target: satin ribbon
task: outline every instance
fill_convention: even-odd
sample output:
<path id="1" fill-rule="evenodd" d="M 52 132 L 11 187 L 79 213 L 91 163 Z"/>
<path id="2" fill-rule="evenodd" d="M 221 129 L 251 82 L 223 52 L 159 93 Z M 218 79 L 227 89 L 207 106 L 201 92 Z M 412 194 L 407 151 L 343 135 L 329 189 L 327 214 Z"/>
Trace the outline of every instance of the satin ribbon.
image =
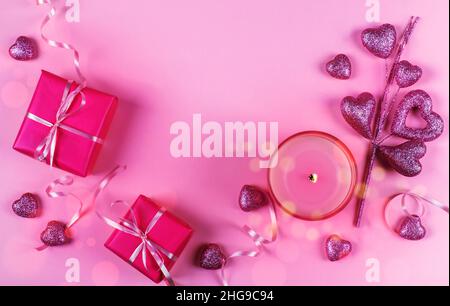
<path id="1" fill-rule="evenodd" d="M 83 88 L 80 84 L 74 91 L 70 92 L 73 83 L 72 81 L 68 81 L 65 87 L 61 100 L 60 106 L 56 114 L 55 123 L 52 123 L 30 112 L 27 114 L 27 118 L 51 128 L 48 133 L 39 144 L 35 150 L 33 157 L 40 161 L 45 161 L 48 156 L 50 166 L 54 165 L 55 150 L 58 137 L 58 128 L 63 129 L 79 136 L 83 137 L 96 143 L 102 144 L 103 140 L 96 136 L 89 135 L 89 134 L 64 124 L 63 121 L 76 113 L 84 107 L 86 103 L 85 95 L 82 91 Z M 69 111 L 71 105 L 78 94 L 81 96 L 81 103 L 76 109 Z"/>
<path id="2" fill-rule="evenodd" d="M 405 191 L 407 192 L 402 192 L 392 195 L 388 200 L 385 206 L 384 213 L 384 220 L 388 227 L 393 228 L 391 224 L 389 223 L 387 214 L 388 208 L 392 203 L 393 200 L 401 196 L 401 207 L 403 211 L 406 215 L 412 215 L 408 210 L 406 203 L 406 197 L 408 196 L 412 198 L 419 205 L 420 209 L 419 217 L 422 217 L 425 213 L 425 206 L 421 203 L 423 202 L 436 207 L 442 210 L 448 214 L 449 212 L 449 207 L 443 203 L 433 198 L 422 196 L 409 191 Z"/>
<path id="3" fill-rule="evenodd" d="M 131 220 L 127 220 L 123 218 L 119 218 L 119 223 L 102 214 L 97 209 L 96 212 L 97 216 L 109 226 L 127 234 L 140 238 L 141 242 L 132 253 L 128 262 L 133 263 L 140 253 L 145 269 L 148 270 L 147 259 L 147 250 L 155 261 L 163 274 L 164 278 L 168 285 L 174 286 L 175 284 L 167 268 L 164 263 L 164 260 L 161 254 L 165 255 L 170 261 L 175 261 L 178 259 L 175 255 L 151 240 L 148 235 L 151 230 L 157 223 L 164 213 L 166 209 L 162 208 L 157 212 L 149 223 L 144 231 L 138 226 L 137 219 L 133 209 L 126 201 L 119 200 L 112 203 L 111 206 L 120 205 L 126 206 L 130 212 Z M 117 166 L 98 183 L 91 202 L 94 202 L 98 196 L 108 185 L 113 178 L 122 171 L 126 170 L 126 166 Z"/>
<path id="4" fill-rule="evenodd" d="M 271 223 L 270 234 L 270 238 L 268 239 L 263 236 L 247 225 L 244 225 L 242 228 L 243 232 L 252 240 L 256 247 L 256 249 L 252 250 L 240 250 L 236 251 L 224 259 L 220 273 L 221 282 L 225 286 L 229 286 L 225 273 L 226 267 L 230 260 L 234 258 L 243 257 L 256 257 L 260 255 L 263 251 L 265 245 L 275 242 L 277 238 L 278 234 L 278 225 L 277 221 L 276 212 L 273 200 L 271 198 L 269 206 L 269 211 Z"/>
<path id="5" fill-rule="evenodd" d="M 147 226 L 145 230 L 141 230 L 138 225 L 136 216 L 132 207 L 127 203 L 123 201 L 117 201 L 110 204 L 113 206 L 118 204 L 126 206 L 130 210 L 131 220 L 120 218 L 120 222 L 117 222 L 97 212 L 98 217 L 104 221 L 109 226 L 124 233 L 128 234 L 141 239 L 141 243 L 137 246 L 130 256 L 128 260 L 131 264 L 136 260 L 139 254 L 141 254 L 141 259 L 146 270 L 148 270 L 147 259 L 147 252 L 149 252 L 150 256 L 154 259 L 160 270 L 164 275 L 164 279 L 170 287 L 175 285 L 175 284 L 166 266 L 165 266 L 162 254 L 172 261 L 176 261 L 177 257 L 172 253 L 157 244 L 148 237 L 149 233 L 163 215 L 165 213 L 165 209 L 161 208 L 153 217 Z"/>
<path id="6" fill-rule="evenodd" d="M 45 192 L 47 196 L 54 199 L 59 198 L 71 196 L 75 198 L 78 202 L 79 206 L 77 210 L 66 225 L 67 230 L 73 226 L 83 215 L 83 210 L 85 206 L 83 201 L 75 194 L 71 192 L 66 192 L 58 190 L 61 185 L 66 187 L 71 185 L 75 182 L 73 176 L 65 175 L 53 181 L 46 187 Z M 89 205 L 94 205 L 99 194 L 106 188 L 109 183 L 117 174 L 126 169 L 126 166 L 116 166 L 107 174 L 101 180 L 95 187 L 92 198 Z M 47 248 L 46 244 L 36 248 L 39 252 Z"/>
<path id="7" fill-rule="evenodd" d="M 46 5 L 46 4 L 50 5 L 50 9 L 48 13 L 42 22 L 40 28 L 41 38 L 49 45 L 56 48 L 62 48 L 73 52 L 73 62 L 77 73 L 81 81 L 80 83 L 82 88 L 86 87 L 87 80 L 82 73 L 80 67 L 80 60 L 79 53 L 75 47 L 70 44 L 65 42 L 61 42 L 54 40 L 50 39 L 45 35 L 43 31 L 48 22 L 54 17 L 56 16 L 57 11 L 52 2 L 52 0 L 37 0 L 36 2 L 38 6 Z"/>

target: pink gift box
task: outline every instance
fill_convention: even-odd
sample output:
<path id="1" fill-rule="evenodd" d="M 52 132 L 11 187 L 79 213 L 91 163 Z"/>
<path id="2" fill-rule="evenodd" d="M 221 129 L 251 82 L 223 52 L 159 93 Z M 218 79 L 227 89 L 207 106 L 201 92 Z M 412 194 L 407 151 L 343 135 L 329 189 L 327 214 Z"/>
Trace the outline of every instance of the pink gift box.
<path id="1" fill-rule="evenodd" d="M 165 211 L 148 233 L 148 240 L 166 251 L 171 253 L 179 257 L 189 240 L 193 232 L 189 225 L 179 219 L 169 212 Z M 105 247 L 109 249 L 142 273 L 152 280 L 157 283 L 164 279 L 164 276 L 156 262 L 147 251 L 147 270 L 144 265 L 141 252 L 133 262 L 129 260 L 135 250 L 143 241 L 139 238 L 115 229 L 111 235 L 105 243 Z M 131 208 L 136 216 L 138 228 L 145 232 L 148 225 L 161 208 L 150 199 L 142 195 L 140 195 Z M 173 266 L 176 260 L 171 260 L 164 254 L 160 253 L 162 260 L 169 271 Z M 131 209 L 125 216 L 125 220 L 133 220 L 131 214 Z"/>
<path id="2" fill-rule="evenodd" d="M 56 120 L 56 114 L 61 104 L 61 100 L 68 81 L 62 78 L 42 70 L 41 76 L 21 127 L 15 141 L 13 148 L 18 151 L 34 158 L 36 148 L 49 133 L 50 127 L 29 118 L 30 113 L 54 124 Z M 118 98 L 90 88 L 82 89 L 86 99 L 86 104 L 77 112 L 62 121 L 64 125 L 77 130 L 85 134 L 104 140 L 113 117 L 117 104 Z M 58 128 L 54 159 L 54 166 L 80 176 L 86 176 L 91 170 L 99 153 L 102 144 L 62 128 Z M 81 105 L 81 96 L 77 95 L 68 111 L 75 110 Z M 75 89 L 78 85 L 72 84 L 71 91 Z M 49 163 L 48 156 L 45 161 Z"/>

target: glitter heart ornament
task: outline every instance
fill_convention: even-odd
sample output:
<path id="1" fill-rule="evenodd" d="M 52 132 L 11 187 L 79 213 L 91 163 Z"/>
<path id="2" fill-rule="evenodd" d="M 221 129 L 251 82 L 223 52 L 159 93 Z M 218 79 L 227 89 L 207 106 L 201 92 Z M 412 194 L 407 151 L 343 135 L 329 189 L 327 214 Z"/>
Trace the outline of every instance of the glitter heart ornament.
<path id="1" fill-rule="evenodd" d="M 408 215 L 401 222 L 397 232 L 400 236 L 401 237 L 408 240 L 420 240 L 425 237 L 426 234 L 426 230 L 422 224 L 421 221 L 420 217 L 416 215 Z"/>
<path id="2" fill-rule="evenodd" d="M 240 191 L 239 200 L 239 204 L 240 208 L 244 211 L 251 211 L 259 208 L 268 204 L 269 200 L 266 192 L 259 188 L 255 186 L 248 185 L 244 185 Z"/>
<path id="3" fill-rule="evenodd" d="M 349 79 L 351 75 L 351 63 L 348 57 L 344 54 L 338 54 L 333 60 L 329 61 L 326 65 L 326 69 L 329 74 L 333 77 L 339 79 L 346 80 L 344 79 Z"/>
<path id="4" fill-rule="evenodd" d="M 17 200 L 13 202 L 12 207 L 13 210 L 16 215 L 26 218 L 32 218 L 36 217 L 38 213 L 39 205 L 38 198 L 32 194 L 30 193 L 25 193 Z"/>
<path id="5" fill-rule="evenodd" d="M 396 112 L 394 115 L 393 122 L 391 128 L 393 134 L 406 139 L 426 141 L 425 142 L 434 140 L 443 133 L 444 123 L 442 118 L 436 113 L 432 111 L 432 98 L 424 91 L 419 89 L 419 90 L 410 91 L 402 100 L 399 104 Z M 427 125 L 423 128 L 415 128 L 407 127 L 406 124 L 407 116 L 412 109 L 417 109 L 420 116 L 424 119 Z"/>
<path id="6" fill-rule="evenodd" d="M 364 30 L 361 34 L 361 39 L 364 47 L 370 51 L 373 54 L 378 57 L 386 59 L 391 55 L 395 47 L 396 43 L 396 32 L 395 27 L 390 24 L 384 24 L 376 28 L 369 28 Z"/>
<path id="7" fill-rule="evenodd" d="M 70 238 L 67 236 L 66 229 L 67 229 L 66 224 L 58 221 L 50 221 L 47 225 L 46 229 L 42 232 L 40 237 L 42 242 L 47 246 L 57 246 L 65 244 L 69 242 L 70 242 Z"/>
<path id="8" fill-rule="evenodd" d="M 10 56 L 16 60 L 23 61 L 25 61 L 33 59 L 37 57 L 37 52 L 38 54 L 36 43 L 32 39 L 25 36 L 22 36 L 18 37 L 14 44 L 9 48 L 9 52 Z"/>
<path id="9" fill-rule="evenodd" d="M 221 247 L 217 244 L 211 243 L 205 245 L 200 248 L 198 256 L 199 260 L 199 266 L 205 269 L 212 270 L 216 270 L 222 268 L 226 258 L 222 251 Z"/>
<path id="10" fill-rule="evenodd" d="M 368 139 L 372 139 L 372 121 L 375 114 L 376 108 L 376 101 L 372 94 L 364 92 L 355 99 L 354 97 L 350 96 L 345 97 L 341 102 L 341 111 L 344 118 L 356 131 L 364 137 Z"/>
<path id="11" fill-rule="evenodd" d="M 397 85 L 401 88 L 403 88 L 411 86 L 414 84 L 421 78 L 422 74 L 422 70 L 419 66 L 415 65 L 413 65 L 407 61 L 403 60 L 398 63 L 395 69 L 395 78 Z"/>
<path id="12" fill-rule="evenodd" d="M 351 242 L 342 239 L 337 235 L 331 235 L 326 241 L 326 252 L 327 256 L 330 261 L 336 261 L 341 259 L 348 255 L 352 250 L 352 246 Z"/>
<path id="13" fill-rule="evenodd" d="M 422 171 L 422 166 L 419 160 L 421 158 L 426 154 L 426 146 L 423 141 L 415 140 L 411 140 L 396 146 L 380 146 L 377 152 L 380 157 L 384 160 L 389 163 L 389 165 L 399 173 L 405 176 L 410 177 L 418 175 Z"/>

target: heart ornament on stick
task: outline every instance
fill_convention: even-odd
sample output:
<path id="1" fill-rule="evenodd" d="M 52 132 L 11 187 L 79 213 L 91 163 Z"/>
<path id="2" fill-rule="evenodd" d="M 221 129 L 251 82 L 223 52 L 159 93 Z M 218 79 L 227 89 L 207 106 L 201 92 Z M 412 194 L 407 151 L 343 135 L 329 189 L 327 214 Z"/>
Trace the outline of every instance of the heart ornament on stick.
<path id="1" fill-rule="evenodd" d="M 443 131 L 444 125 L 443 119 L 436 113 L 432 111 L 432 99 L 424 90 L 414 90 L 407 94 L 400 103 L 394 117 L 393 123 L 391 129 L 393 134 L 406 139 L 419 140 L 427 142 L 435 139 L 441 135 Z M 422 128 L 412 128 L 406 126 L 406 120 L 409 112 L 416 108 L 419 112 L 419 115 L 427 122 L 426 127 Z"/>
<path id="2" fill-rule="evenodd" d="M 368 139 L 372 139 L 372 130 L 371 125 L 373 118 L 375 114 L 376 103 L 375 99 L 371 93 L 364 92 L 355 99 L 354 97 L 348 96 L 343 99 L 341 103 L 341 111 L 344 118 L 356 131 L 364 137 Z"/>
<path id="3" fill-rule="evenodd" d="M 396 146 L 380 146 L 378 152 L 380 157 L 389 163 L 391 167 L 401 174 L 405 176 L 410 177 L 418 175 L 422 171 L 422 166 L 419 160 L 421 158 L 426 154 L 426 147 L 423 141 L 416 140 L 412 140 Z"/>
<path id="4" fill-rule="evenodd" d="M 396 32 L 395 27 L 390 24 L 384 24 L 376 28 L 370 28 L 363 31 L 361 35 L 361 39 L 364 47 L 376 56 L 384 59 L 388 58 L 392 53 L 395 47 L 396 43 Z"/>
<path id="5" fill-rule="evenodd" d="M 413 65 L 407 61 L 403 60 L 398 63 L 395 69 L 395 78 L 397 85 L 401 88 L 403 88 L 411 86 L 415 84 L 420 78 L 422 74 L 422 70 L 419 66 Z"/>

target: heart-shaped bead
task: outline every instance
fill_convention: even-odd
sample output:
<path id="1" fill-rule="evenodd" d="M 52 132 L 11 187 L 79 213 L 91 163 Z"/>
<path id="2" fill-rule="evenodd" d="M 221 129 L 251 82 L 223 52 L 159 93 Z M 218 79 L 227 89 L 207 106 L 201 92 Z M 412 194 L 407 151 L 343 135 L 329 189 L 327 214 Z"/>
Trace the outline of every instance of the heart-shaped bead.
<path id="1" fill-rule="evenodd" d="M 265 191 L 255 186 L 248 185 L 244 185 L 240 192 L 239 198 L 239 202 L 240 208 L 244 211 L 251 211 L 259 208 L 268 204 L 268 197 Z"/>
<path id="2" fill-rule="evenodd" d="M 419 66 L 415 65 L 413 65 L 407 61 L 405 60 L 399 62 L 396 66 L 395 71 L 395 78 L 397 85 L 401 88 L 403 88 L 411 86 L 417 82 L 420 78 L 422 74 L 422 70 Z"/>
<path id="3" fill-rule="evenodd" d="M 38 213 L 39 205 L 38 198 L 32 194 L 30 193 L 25 193 L 17 200 L 13 202 L 12 207 L 13 211 L 19 216 L 27 218 L 32 218 L 36 217 Z"/>
<path id="4" fill-rule="evenodd" d="M 50 221 L 47 225 L 46 229 L 41 233 L 41 240 L 45 245 L 50 246 L 57 246 L 62 245 L 67 243 L 71 240 L 70 239 L 67 235 L 66 229 L 66 224 L 63 223 L 58 221 Z"/>
<path id="5" fill-rule="evenodd" d="M 418 175 L 422 171 L 422 166 L 419 160 L 421 158 L 426 154 L 426 147 L 424 142 L 417 140 L 411 140 L 396 146 L 379 146 L 378 153 L 381 158 L 389 163 L 389 165 L 399 173 L 405 176 L 410 177 Z"/>
<path id="6" fill-rule="evenodd" d="M 366 48 L 373 54 L 378 57 L 383 58 L 388 58 L 392 53 L 395 47 L 396 43 L 396 32 L 395 27 L 390 24 L 384 24 L 376 28 L 369 28 L 364 30 L 361 35 L 361 39 L 364 46 Z"/>
<path id="7" fill-rule="evenodd" d="M 327 256 L 330 261 L 336 261 L 341 259 L 349 254 L 352 250 L 352 246 L 351 242 L 342 239 L 337 235 L 331 235 L 326 241 L 326 252 Z"/>
<path id="8" fill-rule="evenodd" d="M 199 255 L 198 253 L 199 263 L 200 267 L 211 270 L 216 270 L 222 268 L 226 258 L 222 251 L 220 246 L 216 244 L 212 243 L 211 244 L 207 244 L 203 246 L 199 249 Z"/>
<path id="9" fill-rule="evenodd" d="M 333 60 L 329 61 L 326 65 L 326 69 L 329 74 L 333 77 L 339 79 L 349 79 L 351 75 L 351 63 L 348 57 L 344 54 L 338 54 Z"/>
<path id="10" fill-rule="evenodd" d="M 409 215 L 404 218 L 400 224 L 399 228 L 398 229 L 398 234 L 403 238 L 409 240 L 419 240 L 425 237 L 426 233 L 426 230 L 422 224 L 421 221 L 420 217 L 416 215 Z"/>
<path id="11" fill-rule="evenodd" d="M 356 131 L 364 137 L 370 139 L 372 138 L 372 131 L 371 124 L 375 113 L 376 107 L 376 101 L 372 94 L 364 92 L 355 99 L 354 97 L 348 96 L 343 99 L 341 103 L 341 111 L 344 118 Z"/>
<path id="12" fill-rule="evenodd" d="M 393 122 L 391 128 L 393 134 L 406 139 L 426 141 L 430 141 L 435 139 L 443 133 L 444 123 L 442 118 L 436 113 L 432 111 L 432 99 L 424 90 L 414 90 L 405 95 L 405 96 L 399 104 L 396 112 L 394 115 Z M 406 126 L 406 120 L 409 113 L 412 109 L 416 109 L 419 111 L 419 115 L 425 120 L 426 124 L 425 128 L 412 128 Z"/>
<path id="13" fill-rule="evenodd" d="M 21 61 L 25 61 L 36 58 L 37 56 L 37 47 L 35 42 L 30 38 L 23 36 L 19 36 L 21 37 L 18 37 L 15 43 L 10 47 L 9 52 L 10 56 L 15 59 Z"/>

